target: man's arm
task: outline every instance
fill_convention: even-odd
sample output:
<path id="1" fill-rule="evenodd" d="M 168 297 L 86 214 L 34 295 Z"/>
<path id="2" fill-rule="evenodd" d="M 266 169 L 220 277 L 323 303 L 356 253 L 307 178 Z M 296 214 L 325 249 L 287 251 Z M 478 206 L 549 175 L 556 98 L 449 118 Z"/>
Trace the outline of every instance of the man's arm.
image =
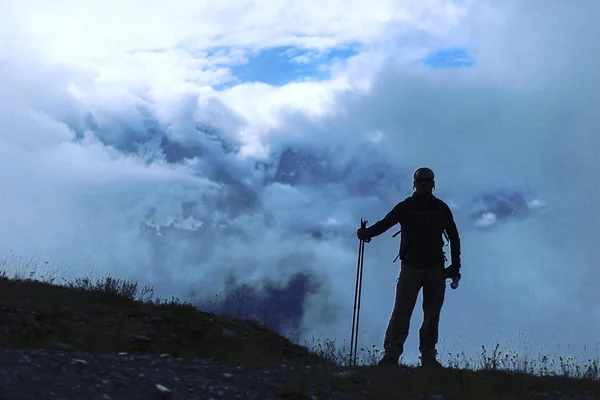
<path id="1" fill-rule="evenodd" d="M 461 253 L 461 246 L 460 239 L 457 227 L 451 210 L 448 205 L 445 204 L 444 211 L 444 227 L 450 241 L 451 257 L 451 264 L 460 267 L 461 263 L 460 259 Z"/>
<path id="2" fill-rule="evenodd" d="M 400 223 L 403 219 L 404 211 L 404 202 L 400 202 L 390 211 L 385 215 L 385 217 L 366 229 L 366 233 L 369 238 L 375 237 L 383 233 L 389 229 L 396 224 Z"/>

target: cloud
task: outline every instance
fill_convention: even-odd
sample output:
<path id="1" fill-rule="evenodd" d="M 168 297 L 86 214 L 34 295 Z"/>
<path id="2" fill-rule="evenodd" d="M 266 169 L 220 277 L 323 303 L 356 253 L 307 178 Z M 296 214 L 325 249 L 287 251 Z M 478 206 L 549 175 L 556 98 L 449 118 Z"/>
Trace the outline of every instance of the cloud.
<path id="1" fill-rule="evenodd" d="M 448 293 L 442 320 L 441 345 L 445 351 L 469 346 L 463 334 L 477 346 L 490 343 L 496 335 L 512 339 L 525 332 L 538 344 L 552 349 L 570 342 L 573 354 L 596 339 L 594 296 L 596 229 L 598 191 L 589 179 L 597 159 L 598 58 L 597 25 L 592 19 L 597 4 L 591 1 L 575 7 L 551 1 L 541 11 L 533 1 L 472 3 L 423 2 L 399 10 L 392 2 L 366 8 L 339 5 L 348 12 L 339 26 L 326 14 L 300 16 L 299 5 L 273 6 L 257 23 L 260 10 L 251 3 L 185 9 L 185 13 L 148 6 L 119 14 L 92 4 L 85 10 L 74 4 L 70 21 L 96 21 L 77 37 L 70 26 L 48 14 L 27 14 L 15 3 L 1 15 L 12 17 L 2 29 L 31 52 L 5 52 L 0 79 L 0 128 L 0 174 L 5 189 L 0 201 L 0 242 L 4 249 L 42 257 L 54 264 L 68 264 L 76 276 L 87 265 L 154 284 L 160 295 L 204 298 L 233 285 L 232 297 L 245 290 L 259 309 L 275 296 L 295 309 L 287 316 L 274 309 L 278 328 L 300 328 L 305 337 L 321 333 L 344 342 L 350 325 L 357 251 L 354 232 L 361 217 L 373 223 L 410 192 L 412 171 L 425 164 L 436 170 L 437 194 L 452 205 L 462 237 L 464 274 L 460 289 Z M 208 87 L 231 79 L 230 64 L 247 62 L 250 52 L 232 50 L 240 46 L 257 50 L 279 46 L 300 46 L 322 50 L 349 42 L 370 43 L 367 49 L 348 59 L 323 82 L 299 82 L 275 87 L 262 83 L 241 83 L 220 91 Z M 399 246 L 391 231 L 367 245 L 361 320 L 366 345 L 380 345 L 392 305 L 398 264 L 391 264 Z M 432 70 L 416 62 L 437 49 L 463 45 L 476 63 L 470 68 Z M 224 77 L 189 80 L 195 69 Z M 199 63 L 162 62 L 178 54 Z M 412 334 L 407 345 L 408 356 L 415 356 L 416 334 Z M 200 25 L 198 15 L 219 23 Z M 116 14 L 109 27 L 102 16 Z M 229 35 L 223 26 L 239 27 Z M 427 6 L 443 6 L 427 14 Z M 413 327 L 421 320 L 415 311 Z"/>
<path id="2" fill-rule="evenodd" d="M 324 9 L 319 1 L 276 1 L 268 4 L 256 1 L 222 2 L 217 6 L 207 1 L 180 0 L 167 4 L 132 1 L 125 5 L 116 1 L 89 1 L 84 5 L 68 0 L 62 0 L 50 6 L 38 0 L 30 0 L 20 3 L 4 3 L 0 9 L 5 21 L 0 34 L 7 38 L 2 49 L 4 54 L 31 54 L 47 63 L 57 63 L 86 67 L 96 72 L 102 81 L 123 83 L 142 86 L 151 85 L 154 91 L 160 93 L 188 90 L 196 85 L 204 86 L 226 84 L 232 80 L 228 67 L 244 63 L 251 52 L 284 46 L 291 46 L 312 51 L 327 51 L 346 45 L 357 43 L 369 43 L 381 36 L 386 24 L 401 24 L 405 29 L 416 28 L 437 33 L 447 31 L 457 24 L 467 6 L 439 0 L 419 1 L 381 1 L 375 7 L 359 1 L 330 4 Z"/>

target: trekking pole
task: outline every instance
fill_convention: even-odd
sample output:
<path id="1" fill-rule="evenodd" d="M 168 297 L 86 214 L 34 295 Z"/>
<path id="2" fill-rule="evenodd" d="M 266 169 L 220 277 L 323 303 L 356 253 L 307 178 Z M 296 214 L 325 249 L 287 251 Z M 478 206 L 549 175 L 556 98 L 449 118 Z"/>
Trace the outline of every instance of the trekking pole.
<path id="1" fill-rule="evenodd" d="M 364 240 L 360 240 L 359 245 L 356 280 L 354 300 L 354 308 L 352 325 L 352 329 L 350 349 L 350 356 L 349 365 L 351 366 L 356 365 L 357 350 L 358 342 L 358 330 L 359 324 L 360 308 L 362 285 L 362 279 L 364 256 Z M 361 229 L 365 229 L 368 221 L 361 219 Z"/>

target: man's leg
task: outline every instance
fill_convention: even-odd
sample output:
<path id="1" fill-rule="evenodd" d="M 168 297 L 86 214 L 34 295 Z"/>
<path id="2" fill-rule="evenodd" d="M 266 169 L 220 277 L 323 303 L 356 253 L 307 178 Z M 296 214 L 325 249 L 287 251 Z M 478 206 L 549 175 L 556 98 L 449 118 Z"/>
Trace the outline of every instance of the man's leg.
<path id="1" fill-rule="evenodd" d="M 438 333 L 440 314 L 444 302 L 445 292 L 444 265 L 432 268 L 424 274 L 423 297 L 423 310 L 424 314 L 423 323 L 419 332 L 421 359 L 422 364 L 436 364 L 436 345 L 438 341 Z"/>
<path id="2" fill-rule="evenodd" d="M 394 361 L 396 364 L 404 349 L 404 344 L 408 336 L 411 318 L 422 283 L 422 272 L 403 263 L 397 283 L 394 308 L 386 331 L 384 343 L 385 356 L 383 361 L 384 363 Z"/>

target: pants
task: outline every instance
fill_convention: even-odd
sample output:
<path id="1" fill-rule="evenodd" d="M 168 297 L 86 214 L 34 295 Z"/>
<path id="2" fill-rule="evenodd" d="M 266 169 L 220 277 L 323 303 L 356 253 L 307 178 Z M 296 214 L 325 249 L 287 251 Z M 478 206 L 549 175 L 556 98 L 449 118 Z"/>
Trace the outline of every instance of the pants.
<path id="1" fill-rule="evenodd" d="M 403 352 L 405 342 L 408 336 L 411 317 L 416 303 L 419 291 L 423 287 L 423 302 L 422 306 L 424 315 L 423 322 L 419 332 L 419 349 L 422 359 L 431 359 L 436 357 L 436 345 L 438 341 L 438 333 L 440 314 L 444 300 L 445 292 L 444 264 L 428 268 L 416 268 L 402 263 L 401 270 L 397 282 L 394 308 L 386 331 L 384 343 L 385 356 L 399 358 Z"/>

